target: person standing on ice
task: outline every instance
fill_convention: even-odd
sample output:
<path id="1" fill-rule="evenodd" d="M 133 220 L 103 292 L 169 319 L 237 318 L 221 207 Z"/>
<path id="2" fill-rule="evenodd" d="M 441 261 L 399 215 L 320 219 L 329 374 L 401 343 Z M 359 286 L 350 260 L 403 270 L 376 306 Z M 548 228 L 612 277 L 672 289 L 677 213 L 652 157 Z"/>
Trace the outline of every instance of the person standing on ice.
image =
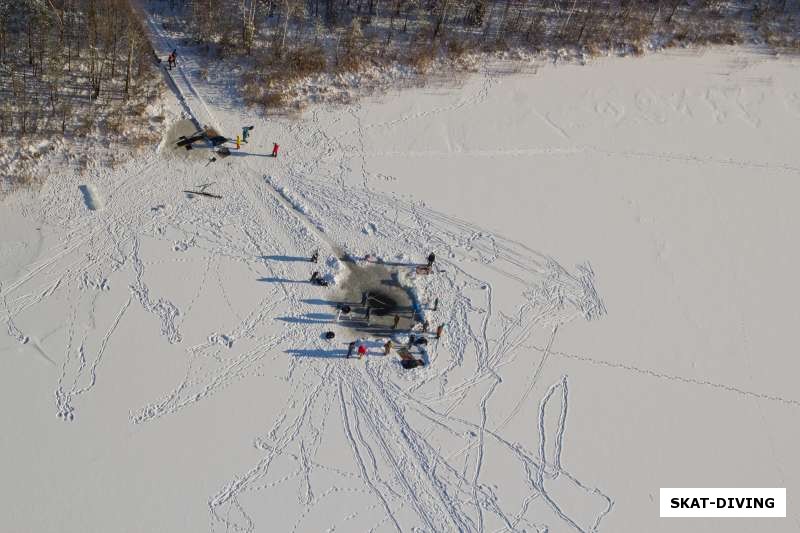
<path id="1" fill-rule="evenodd" d="M 273 143 L 273 146 L 272 157 L 277 158 L 279 147 L 280 146 L 276 143 Z"/>
<path id="2" fill-rule="evenodd" d="M 384 345 L 384 351 L 385 355 L 389 355 L 393 346 L 393 344 L 391 340 L 388 340 Z"/>
<path id="3" fill-rule="evenodd" d="M 349 343 L 346 358 L 350 358 L 352 355 L 356 345 L 356 341 L 353 341 Z"/>
<path id="4" fill-rule="evenodd" d="M 399 315 L 395 315 L 393 324 L 392 329 L 396 329 L 399 323 L 400 319 Z"/>
<path id="5" fill-rule="evenodd" d="M 246 126 L 242 128 L 242 142 L 247 144 L 249 136 L 250 132 L 253 128 L 253 126 Z"/>
<path id="6" fill-rule="evenodd" d="M 235 141 L 237 151 L 238 150 L 241 148 L 241 142 L 240 137 L 238 134 Z"/>
<path id="7" fill-rule="evenodd" d="M 368 351 L 365 345 L 364 344 L 360 344 L 358 348 L 359 359 L 361 359 L 367 355 L 368 355 Z"/>
<path id="8" fill-rule="evenodd" d="M 441 338 L 443 332 L 444 326 L 444 324 L 442 324 L 438 326 L 436 330 L 436 338 L 439 339 Z"/>
<path id="9" fill-rule="evenodd" d="M 428 261 L 427 265 L 429 268 L 432 267 L 433 264 L 435 260 L 435 255 L 432 251 L 428 256 L 427 261 Z"/>

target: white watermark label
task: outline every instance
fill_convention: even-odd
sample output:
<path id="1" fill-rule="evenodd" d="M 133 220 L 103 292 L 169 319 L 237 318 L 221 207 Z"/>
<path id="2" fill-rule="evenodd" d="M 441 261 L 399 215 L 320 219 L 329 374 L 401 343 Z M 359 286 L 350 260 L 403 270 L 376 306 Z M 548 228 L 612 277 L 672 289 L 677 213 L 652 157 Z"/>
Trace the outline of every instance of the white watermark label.
<path id="1" fill-rule="evenodd" d="M 660 488 L 660 517 L 786 517 L 786 488 Z"/>

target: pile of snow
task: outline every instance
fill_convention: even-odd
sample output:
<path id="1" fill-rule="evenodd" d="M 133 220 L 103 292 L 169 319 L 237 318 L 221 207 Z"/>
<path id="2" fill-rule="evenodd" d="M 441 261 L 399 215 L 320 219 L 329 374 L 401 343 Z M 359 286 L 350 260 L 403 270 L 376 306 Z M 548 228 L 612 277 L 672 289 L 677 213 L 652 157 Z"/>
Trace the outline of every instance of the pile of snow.
<path id="1" fill-rule="evenodd" d="M 84 184 L 79 186 L 79 189 L 82 195 L 85 206 L 92 211 L 98 211 L 102 210 L 104 206 L 103 201 L 95 186 L 91 184 Z"/>
<path id="2" fill-rule="evenodd" d="M 323 280 L 327 282 L 331 287 L 341 283 L 347 270 L 343 265 L 340 259 L 333 255 L 329 255 L 324 262 L 324 267 L 320 274 Z"/>

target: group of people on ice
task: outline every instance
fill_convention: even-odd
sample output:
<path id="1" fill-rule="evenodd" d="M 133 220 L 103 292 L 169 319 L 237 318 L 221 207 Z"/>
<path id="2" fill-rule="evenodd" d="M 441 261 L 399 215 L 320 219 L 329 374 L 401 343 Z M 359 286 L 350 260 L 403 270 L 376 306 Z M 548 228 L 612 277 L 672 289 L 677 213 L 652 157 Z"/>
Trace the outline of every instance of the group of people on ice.
<path id="1" fill-rule="evenodd" d="M 237 150 L 241 149 L 241 145 L 247 143 L 250 136 L 250 132 L 254 129 L 254 126 L 244 126 L 240 135 L 237 135 L 235 139 L 235 146 Z M 273 149 L 271 155 L 272 157 L 276 158 L 280 147 L 279 144 L 273 142 Z"/>
<path id="2" fill-rule="evenodd" d="M 241 145 L 247 143 L 251 132 L 255 127 L 251 125 L 252 126 L 243 126 L 241 134 L 235 137 L 235 147 L 237 150 L 241 149 Z M 169 70 L 172 70 L 177 64 L 177 49 L 173 49 L 168 56 L 167 61 Z M 271 155 L 272 157 L 276 158 L 280 147 L 278 143 L 273 143 L 273 147 Z M 227 142 L 230 140 L 223 137 L 219 137 L 223 142 Z M 156 57 L 157 61 L 160 63 L 160 58 Z"/>
<path id="3" fill-rule="evenodd" d="M 400 357 L 402 366 L 407 369 L 425 365 L 424 359 L 411 356 L 411 350 L 416 347 L 423 352 L 429 338 L 441 339 L 446 324 L 441 324 L 435 328 L 435 333 L 430 331 L 430 323 L 427 318 L 422 317 L 417 320 L 413 320 L 406 340 L 395 345 L 395 340 L 389 339 L 382 345 L 383 355 L 390 355 L 394 348 Z M 358 339 L 349 343 L 345 358 L 352 358 L 357 352 L 359 359 L 369 355 L 369 348 L 365 341 Z M 363 292 L 360 305 L 366 325 L 370 326 L 372 306 L 377 299 L 369 292 Z M 337 306 L 336 323 L 343 318 L 350 319 L 352 309 L 350 304 L 342 303 Z M 311 276 L 310 283 L 321 286 L 328 286 L 329 282 L 318 271 L 314 271 Z M 420 265 L 416 268 L 424 267 L 429 272 L 432 268 L 436 258 L 434 252 L 427 257 L 427 264 Z M 399 314 L 394 314 L 391 329 L 397 331 L 401 318 Z M 438 310 L 439 298 L 435 298 L 429 309 L 434 312 Z M 319 252 L 315 251 L 312 255 L 310 261 L 316 263 L 319 257 Z M 330 331 L 325 334 L 326 339 L 331 340 L 335 337 L 335 333 Z M 368 261 L 370 256 L 366 256 Z"/>

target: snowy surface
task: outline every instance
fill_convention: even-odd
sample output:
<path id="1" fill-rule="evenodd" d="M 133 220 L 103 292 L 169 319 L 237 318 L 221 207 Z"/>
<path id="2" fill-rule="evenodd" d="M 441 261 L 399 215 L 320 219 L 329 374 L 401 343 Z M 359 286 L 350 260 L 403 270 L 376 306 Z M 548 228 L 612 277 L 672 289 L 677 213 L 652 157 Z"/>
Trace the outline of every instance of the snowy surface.
<path id="1" fill-rule="evenodd" d="M 255 125 L 249 143 L 212 163 L 210 151 L 179 152 L 167 138 L 158 151 L 119 168 L 53 175 L 38 193 L 16 193 L 0 205 L 0 351 L 2 355 L 0 460 L 3 531 L 684 531 L 687 522 L 658 519 L 658 488 L 671 486 L 786 487 L 790 496 L 800 490 L 800 398 L 794 326 L 800 321 L 797 234 L 800 158 L 795 142 L 800 119 L 800 62 L 733 48 L 600 61 L 589 65 L 544 65 L 530 74 L 499 76 L 488 70 L 458 87 L 407 90 L 345 107 L 313 107 L 299 120 L 264 120 L 239 107 L 224 84 L 203 83 L 190 56 L 182 56 L 173 117 L 188 113 L 233 138 L 244 125 Z M 342 253 L 397 263 L 431 324 L 446 323 L 445 335 L 428 345 L 429 366 L 408 371 L 379 349 L 385 339 L 365 339 L 371 351 L 366 360 L 342 358 L 353 333 L 334 324 L 325 302 L 337 295 Z M 695 531 L 754 531 L 762 524 L 747 520 L 692 521 Z M 769 531 L 798 531 L 800 516 L 790 497 L 788 518 L 769 522 Z M 438 256 L 434 275 L 420 276 L 412 271 L 433 250 Z M 338 283 L 326 288 L 307 283 L 313 267 Z M 222 199 L 183 194 L 204 184 Z M 319 248 L 322 263 L 314 267 L 306 259 Z M 268 157 L 274 141 L 281 145 L 279 158 Z M 338 333 L 332 342 L 321 337 L 328 328 Z"/>

